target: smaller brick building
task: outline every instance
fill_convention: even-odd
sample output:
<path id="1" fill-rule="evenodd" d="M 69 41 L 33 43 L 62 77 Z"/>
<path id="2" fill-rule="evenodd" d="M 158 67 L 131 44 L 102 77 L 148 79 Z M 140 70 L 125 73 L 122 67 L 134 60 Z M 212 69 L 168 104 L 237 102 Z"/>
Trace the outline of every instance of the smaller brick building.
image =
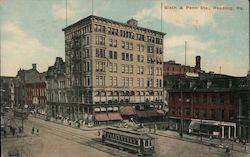
<path id="1" fill-rule="evenodd" d="M 163 75 L 166 76 L 173 75 L 177 75 L 186 74 L 187 72 L 192 73 L 197 73 L 202 72 L 201 68 L 200 64 L 201 66 L 201 58 L 200 56 L 196 56 L 196 65 L 194 67 L 190 66 L 183 65 L 179 64 L 174 61 L 170 60 L 171 61 L 164 62 L 163 67 Z"/>
<path id="2" fill-rule="evenodd" d="M 22 105 L 26 104 L 30 107 L 28 108 L 35 109 L 37 112 L 45 114 L 46 100 L 46 82 L 45 78 L 46 72 L 40 73 L 36 68 L 36 64 L 32 64 L 32 69 L 26 70 L 21 69 L 19 70 L 16 78 L 20 85 L 21 83 L 23 86 L 22 92 L 24 93 L 23 101 L 19 101 L 22 102 L 25 104 L 19 104 Z"/>
<path id="3" fill-rule="evenodd" d="M 169 97 L 169 119 L 170 129 L 178 130 L 182 129 L 187 132 L 194 133 L 198 133 L 202 132 L 204 135 L 221 137 L 224 138 L 236 138 L 237 126 L 236 128 L 238 109 L 237 102 L 237 90 L 242 79 L 245 79 L 242 77 L 235 77 L 210 73 L 200 73 L 197 77 L 182 75 L 168 76 L 167 78 L 168 80 L 166 85 L 168 89 Z M 183 119 L 183 127 L 180 124 Z"/>

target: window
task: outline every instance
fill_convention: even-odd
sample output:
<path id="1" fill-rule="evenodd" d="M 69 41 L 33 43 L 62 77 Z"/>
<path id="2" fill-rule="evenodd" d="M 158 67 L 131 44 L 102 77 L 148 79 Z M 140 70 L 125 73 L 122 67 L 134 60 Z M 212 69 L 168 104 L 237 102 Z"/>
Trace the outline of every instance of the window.
<path id="1" fill-rule="evenodd" d="M 113 40 L 111 39 L 109 39 L 109 46 L 113 46 Z"/>
<path id="2" fill-rule="evenodd" d="M 110 85 L 113 86 L 113 78 L 114 77 L 110 76 Z"/>
<path id="3" fill-rule="evenodd" d="M 101 36 L 96 36 L 95 41 L 96 39 L 96 45 L 105 45 L 105 37 Z"/>
<path id="4" fill-rule="evenodd" d="M 130 61 L 133 61 L 133 54 L 130 54 Z"/>
<path id="5" fill-rule="evenodd" d="M 122 77 L 121 84 L 121 86 L 125 86 L 125 77 Z"/>
<path id="6" fill-rule="evenodd" d="M 126 42 L 122 41 L 122 48 L 125 48 L 125 43 Z"/>
<path id="7" fill-rule="evenodd" d="M 117 40 L 114 40 L 113 46 L 116 47 L 117 47 Z"/>
<path id="8" fill-rule="evenodd" d="M 113 72 L 113 64 L 111 64 L 113 63 L 109 64 L 109 72 Z"/>
<path id="9" fill-rule="evenodd" d="M 113 77 L 113 86 L 117 86 L 117 77 Z"/>
<path id="10" fill-rule="evenodd" d="M 130 70 L 130 74 L 133 74 L 133 65 L 130 65 L 129 72 Z"/>
<path id="11" fill-rule="evenodd" d="M 125 60 L 125 53 L 122 53 L 122 60 Z"/>
<path id="12" fill-rule="evenodd" d="M 129 65 L 126 64 L 125 69 L 125 73 L 129 73 Z"/>
<path id="13" fill-rule="evenodd" d="M 117 71 L 117 63 L 114 63 L 113 66 L 113 72 L 116 73 Z"/>
<path id="14" fill-rule="evenodd" d="M 140 74 L 140 66 L 137 66 L 137 74 Z"/>
<path id="15" fill-rule="evenodd" d="M 129 43 L 127 41 L 125 44 L 125 49 L 129 49 Z"/>
<path id="16" fill-rule="evenodd" d="M 133 43 L 129 43 L 129 49 L 131 49 L 132 51 L 133 47 Z"/>
<path id="17" fill-rule="evenodd" d="M 96 51 L 96 57 L 103 58 L 105 58 L 105 51 L 106 50 L 97 48 Z"/>
<path id="18" fill-rule="evenodd" d="M 114 51 L 114 59 L 117 59 L 117 53 L 118 52 Z"/>
<path id="19" fill-rule="evenodd" d="M 144 74 L 144 67 L 142 65 L 140 69 L 140 74 Z"/>
<path id="20" fill-rule="evenodd" d="M 144 62 L 144 57 L 145 56 L 141 55 L 141 62 Z"/>
<path id="21" fill-rule="evenodd" d="M 126 65 L 122 64 L 122 73 L 126 72 L 125 71 L 125 66 Z"/>
<path id="22" fill-rule="evenodd" d="M 113 52 L 111 51 L 109 51 L 109 58 L 112 59 L 113 57 Z"/>
<path id="23" fill-rule="evenodd" d="M 90 76 L 87 76 L 87 86 L 90 86 Z"/>
<path id="24" fill-rule="evenodd" d="M 129 61 L 129 53 L 126 53 L 126 61 Z"/>

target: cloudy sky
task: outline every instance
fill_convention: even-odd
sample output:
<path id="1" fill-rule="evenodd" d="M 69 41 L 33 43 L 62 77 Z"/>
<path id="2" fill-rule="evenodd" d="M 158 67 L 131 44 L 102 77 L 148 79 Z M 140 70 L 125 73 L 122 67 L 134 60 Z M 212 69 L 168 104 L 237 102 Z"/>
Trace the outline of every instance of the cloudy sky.
<path id="1" fill-rule="evenodd" d="M 195 56 L 200 54 L 202 69 L 219 73 L 221 68 L 221 73 L 237 76 L 245 76 L 248 70 L 249 60 L 249 0 L 149 0 L 93 0 L 94 8 L 94 14 L 100 16 L 121 22 L 125 22 L 132 17 L 139 20 L 139 26 L 165 32 L 166 34 L 164 41 L 164 61 L 174 60 L 178 63 L 184 64 L 185 41 L 187 41 L 187 64 L 193 66 L 195 63 Z M 65 19 L 65 0 L 0 0 L 1 51 L 1 76 L 15 76 L 20 68 L 30 70 L 32 63 L 37 63 L 37 67 L 40 72 L 46 71 L 49 66 L 53 65 L 56 57 L 59 56 L 64 58 L 64 35 L 62 31 L 66 24 Z M 68 24 L 71 24 L 83 18 L 92 14 L 92 4 L 91 0 L 68 0 Z M 161 3 L 163 4 L 162 21 L 162 28 L 161 25 Z M 203 10 L 201 6 L 208 8 L 210 10 Z"/>

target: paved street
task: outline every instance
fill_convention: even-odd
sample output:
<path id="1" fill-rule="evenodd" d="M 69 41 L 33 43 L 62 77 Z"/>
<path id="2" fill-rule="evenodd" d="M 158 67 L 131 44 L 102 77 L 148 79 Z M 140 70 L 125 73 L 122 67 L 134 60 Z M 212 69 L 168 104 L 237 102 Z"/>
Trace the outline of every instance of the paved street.
<path id="1" fill-rule="evenodd" d="M 129 156 L 133 157 L 135 155 L 106 146 L 102 145 L 99 141 L 98 132 L 96 129 L 82 130 L 73 128 L 52 122 L 42 120 L 37 118 L 29 117 L 29 120 L 25 121 L 24 125 L 25 127 L 25 136 L 17 138 L 10 135 L 5 139 L 2 139 L 2 155 L 6 157 L 8 153 L 14 153 L 18 151 L 22 152 L 23 156 L 48 157 L 48 156 L 55 157 L 67 157 L 71 156 L 78 157 L 85 157 L 100 156 L 104 157 L 121 156 Z M 155 156 L 160 157 L 170 156 L 173 157 L 201 157 L 205 156 L 214 157 L 222 157 L 225 153 L 225 149 L 209 146 L 204 145 L 197 143 L 182 140 L 175 138 L 175 136 L 168 133 L 168 134 L 158 130 L 156 137 L 156 152 Z M 250 154 L 243 153 L 235 151 L 230 151 L 230 157 L 249 157 Z M 31 133 L 32 127 L 39 130 L 39 135 Z M 16 121 L 17 124 L 21 122 Z"/>

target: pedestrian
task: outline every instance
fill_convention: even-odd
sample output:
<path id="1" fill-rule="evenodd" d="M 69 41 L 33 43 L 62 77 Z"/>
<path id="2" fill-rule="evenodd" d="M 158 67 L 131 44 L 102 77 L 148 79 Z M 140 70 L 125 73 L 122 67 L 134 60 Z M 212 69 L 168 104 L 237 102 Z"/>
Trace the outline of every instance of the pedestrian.
<path id="1" fill-rule="evenodd" d="M 15 128 L 12 128 L 12 135 L 15 136 Z"/>
<path id="2" fill-rule="evenodd" d="M 4 131 L 4 137 L 6 138 L 7 137 L 7 133 L 5 129 Z"/>
<path id="3" fill-rule="evenodd" d="M 32 133 L 33 135 L 35 130 L 33 126 L 32 131 Z"/>
<path id="4" fill-rule="evenodd" d="M 37 137 L 39 134 L 39 129 L 37 129 Z"/>

